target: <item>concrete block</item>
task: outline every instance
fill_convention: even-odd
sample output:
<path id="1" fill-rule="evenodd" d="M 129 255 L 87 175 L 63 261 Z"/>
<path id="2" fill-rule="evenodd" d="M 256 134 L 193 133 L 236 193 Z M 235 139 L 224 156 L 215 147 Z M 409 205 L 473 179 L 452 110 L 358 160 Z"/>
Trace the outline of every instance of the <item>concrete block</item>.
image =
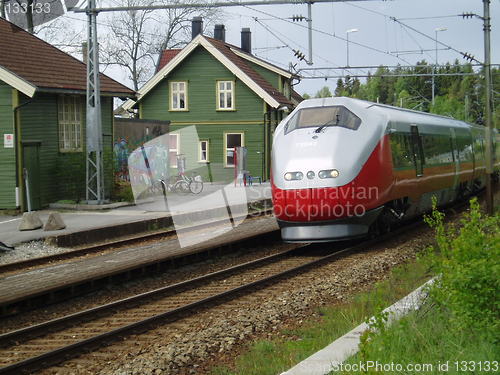
<path id="1" fill-rule="evenodd" d="M 44 231 L 52 231 L 61 230 L 66 228 L 66 226 L 64 222 L 60 213 L 54 212 L 56 213 L 50 213 L 46 223 L 44 227 L 43 228 Z"/>
<path id="2" fill-rule="evenodd" d="M 27 212 L 25 213 L 24 213 L 20 224 L 18 228 L 20 232 L 21 231 L 26 231 L 35 230 L 43 227 L 43 223 L 40 219 L 37 212 Z"/>

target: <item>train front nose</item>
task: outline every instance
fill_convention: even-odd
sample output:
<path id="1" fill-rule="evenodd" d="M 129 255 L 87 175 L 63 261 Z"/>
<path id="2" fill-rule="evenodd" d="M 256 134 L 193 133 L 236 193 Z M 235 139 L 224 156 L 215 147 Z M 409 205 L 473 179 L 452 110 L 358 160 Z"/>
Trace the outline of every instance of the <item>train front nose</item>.
<path id="1" fill-rule="evenodd" d="M 354 135 L 347 136 L 343 130 L 331 128 L 318 136 L 312 131 L 295 131 L 275 141 L 272 169 L 273 173 L 273 197 L 274 211 L 282 232 L 282 238 L 288 242 L 330 241 L 365 235 L 372 218 L 371 214 L 365 216 L 366 199 L 361 196 L 355 181 L 364 163 L 361 146 L 354 139 Z M 373 218 L 378 214 L 374 211 Z"/>

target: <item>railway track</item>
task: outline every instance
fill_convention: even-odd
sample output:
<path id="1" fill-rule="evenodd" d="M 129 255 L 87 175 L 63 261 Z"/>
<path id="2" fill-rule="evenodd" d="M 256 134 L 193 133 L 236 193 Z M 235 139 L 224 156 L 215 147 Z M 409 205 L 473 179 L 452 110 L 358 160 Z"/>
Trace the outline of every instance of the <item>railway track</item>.
<path id="1" fill-rule="evenodd" d="M 82 247 L 55 254 L 4 264 L 0 264 L 0 275 L 3 276 L 26 270 L 30 270 L 47 265 L 53 265 L 58 263 L 96 255 L 101 255 L 109 252 L 118 251 L 126 247 L 134 246 L 138 246 L 142 244 L 155 241 L 172 239 L 176 237 L 176 231 L 173 227 L 163 230 L 141 234 L 119 239 L 96 244 L 89 246 Z M 257 218 L 272 215 L 272 209 L 266 209 L 251 214 L 246 218 Z M 205 229 L 208 225 L 217 225 L 218 221 L 214 221 L 209 224 L 194 226 L 189 230 Z"/>
<path id="2" fill-rule="evenodd" d="M 319 245 L 299 245 L 291 250 L 249 262 L 193 279 L 59 318 L 39 324 L 0 335 L 0 374 L 14 374 L 31 372 L 57 364 L 120 340 L 125 337 L 143 332 L 160 325 L 168 327 L 170 323 L 205 310 L 211 306 L 216 306 L 274 284 L 280 280 L 294 276 L 320 265 L 343 258 L 353 253 L 366 250 L 391 238 L 398 237 L 423 225 L 420 220 L 388 234 L 323 256 L 311 250 L 318 249 Z"/>
<path id="3" fill-rule="evenodd" d="M 252 292 L 325 263 L 334 261 L 354 253 L 365 250 L 388 239 L 387 235 L 336 251 L 330 252 L 326 255 L 322 252 L 318 252 L 319 245 L 298 245 L 294 249 L 246 263 L 122 300 L 83 311 L 33 326 L 0 335 L 0 374 L 16 374 L 33 371 L 50 366 L 121 339 L 125 336 L 142 332 L 160 324 L 166 324 L 210 307 Z M 414 224 L 393 232 L 390 236 L 400 235 L 420 224 Z"/>

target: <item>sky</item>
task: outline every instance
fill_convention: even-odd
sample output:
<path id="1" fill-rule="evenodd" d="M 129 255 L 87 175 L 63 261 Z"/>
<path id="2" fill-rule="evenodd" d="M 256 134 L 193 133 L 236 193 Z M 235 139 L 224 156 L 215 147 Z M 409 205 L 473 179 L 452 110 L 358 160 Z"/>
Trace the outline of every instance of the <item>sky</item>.
<path id="1" fill-rule="evenodd" d="M 468 53 L 480 61 L 484 61 L 483 21 L 477 18 L 465 19 L 457 15 L 467 12 L 483 15 L 483 0 L 367 0 L 312 4 L 313 42 L 313 64 L 309 65 L 295 57 L 293 50 L 298 50 L 308 57 L 308 39 L 307 22 L 293 22 L 290 18 L 295 15 L 307 16 L 307 5 L 303 4 L 224 7 L 220 22 L 226 25 L 226 42 L 240 46 L 240 29 L 248 26 L 252 32 L 252 52 L 259 57 L 286 69 L 293 63 L 303 78 L 295 87 L 298 92 L 313 95 L 324 86 L 328 86 L 333 93 L 338 78 L 331 77 L 326 80 L 324 76 L 367 74 L 368 69 L 354 69 L 360 66 L 399 65 L 413 65 L 424 59 L 431 63 L 435 63 L 435 29 L 446 29 L 437 33 L 438 41 L 445 45 L 438 45 L 438 63 L 454 62 L 457 58 L 461 64 L 466 62 L 457 51 Z M 500 0 L 491 0 L 491 63 L 500 64 Z M 80 28 L 79 38 L 85 38 L 85 15 L 69 12 L 63 17 Z M 118 68 L 106 68 L 105 73 L 130 87 L 126 73 Z M 349 35 L 349 69 L 335 70 L 330 68 L 347 66 L 347 53 L 346 30 L 358 29 Z M 110 13 L 100 13 L 97 22 L 105 22 Z M 102 0 L 97 4 L 116 5 L 115 0 Z M 395 17 L 399 22 L 392 21 L 391 17 Z M 71 43 L 81 44 L 79 40 Z"/>
<path id="2" fill-rule="evenodd" d="M 484 61 L 484 37 L 482 20 L 476 18 L 464 19 L 458 15 L 468 11 L 483 16 L 483 2 L 479 0 L 373 0 L 312 5 L 313 35 L 313 66 L 297 60 L 290 48 L 297 49 L 308 56 L 308 34 L 305 22 L 294 22 L 287 18 L 297 15 L 307 16 L 307 5 L 291 5 L 226 8 L 226 41 L 236 45 L 240 44 L 239 30 L 243 27 L 250 27 L 252 31 L 252 46 L 254 54 L 278 65 L 288 67 L 290 62 L 297 65 L 295 69 L 345 67 L 347 63 L 347 52 L 346 31 L 353 29 L 359 30 L 349 34 L 349 66 L 412 65 L 424 59 L 428 62 L 435 63 L 435 29 L 447 28 L 445 31 L 438 31 L 438 40 L 447 46 L 438 45 L 438 63 L 452 62 L 457 58 L 461 64 L 466 62 L 457 51 L 470 53 L 479 61 Z M 323 79 L 325 75 L 335 76 L 341 74 L 366 74 L 367 70 L 334 70 L 322 69 L 314 71 L 303 71 L 304 76 L 314 75 L 322 77 L 318 79 L 304 78 L 295 88 L 301 94 L 306 93 L 313 94 L 326 84 L 334 92 L 337 78 Z M 490 7 L 492 28 L 491 37 L 491 63 L 500 63 L 500 0 L 492 0 Z M 398 19 L 401 23 L 394 22 L 390 17 Z M 426 34 L 429 38 L 418 33 Z"/>

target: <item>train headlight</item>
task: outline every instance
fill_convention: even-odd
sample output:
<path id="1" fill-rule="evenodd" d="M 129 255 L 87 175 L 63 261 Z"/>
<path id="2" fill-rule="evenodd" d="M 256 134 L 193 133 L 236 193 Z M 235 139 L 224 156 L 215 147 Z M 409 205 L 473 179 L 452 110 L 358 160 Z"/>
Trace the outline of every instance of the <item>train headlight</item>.
<path id="1" fill-rule="evenodd" d="M 321 179 L 333 178 L 337 178 L 339 175 L 340 174 L 338 170 L 334 169 L 330 170 L 323 170 L 318 173 L 320 174 L 318 174 Z"/>
<path id="2" fill-rule="evenodd" d="M 303 178 L 303 173 L 301 172 L 287 172 L 284 176 L 285 180 L 289 181 L 294 180 L 302 180 Z"/>
<path id="3" fill-rule="evenodd" d="M 312 171 L 309 171 L 307 174 L 307 178 L 310 179 L 314 179 L 315 175 L 316 174 Z"/>

